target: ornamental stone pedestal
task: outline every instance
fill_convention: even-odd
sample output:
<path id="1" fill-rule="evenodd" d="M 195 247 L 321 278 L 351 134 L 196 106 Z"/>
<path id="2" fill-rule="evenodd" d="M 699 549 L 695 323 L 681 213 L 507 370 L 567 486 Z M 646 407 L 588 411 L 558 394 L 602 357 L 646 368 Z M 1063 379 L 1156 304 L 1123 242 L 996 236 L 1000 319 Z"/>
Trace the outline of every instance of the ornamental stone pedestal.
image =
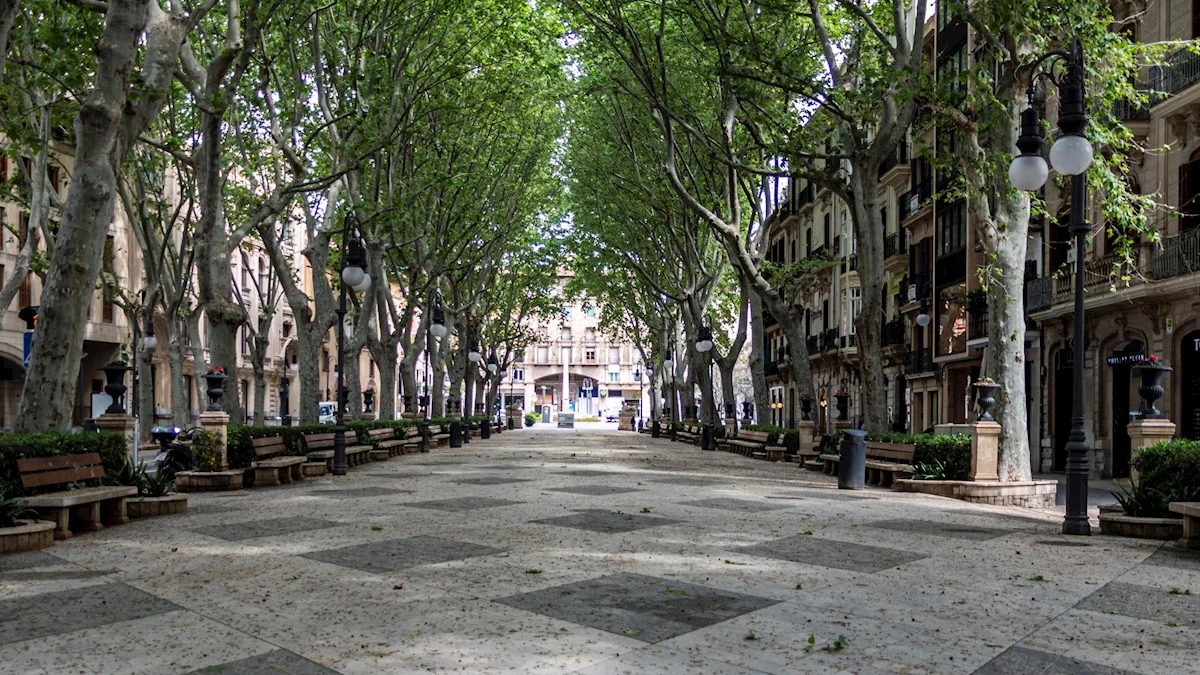
<path id="1" fill-rule="evenodd" d="M 226 412 L 209 410 L 200 414 L 199 419 L 200 426 L 207 431 L 216 435 L 219 439 L 219 456 L 218 471 L 225 471 L 229 469 L 227 453 L 227 432 L 230 416 Z"/>
<path id="2" fill-rule="evenodd" d="M 967 480 L 974 481 L 999 481 L 998 470 L 998 454 L 1001 425 L 992 421 L 978 421 L 970 424 L 971 430 L 971 457 Z"/>
<path id="3" fill-rule="evenodd" d="M 137 440 L 135 436 L 135 419 L 123 413 L 105 413 L 95 420 L 97 427 L 102 430 L 115 432 L 121 434 L 125 439 L 127 447 L 132 449 L 133 465 L 137 465 L 139 461 L 137 450 Z"/>
<path id="4" fill-rule="evenodd" d="M 1158 419 L 1137 419 L 1128 423 L 1127 428 L 1131 443 L 1131 461 L 1130 476 L 1133 481 L 1137 481 L 1138 475 L 1134 464 L 1139 455 L 1142 448 L 1151 446 L 1161 441 L 1169 441 L 1174 437 L 1177 426 L 1168 419 L 1160 418 Z"/>
<path id="5" fill-rule="evenodd" d="M 813 435 L 815 422 L 812 420 L 801 420 L 797 422 L 797 427 L 799 438 L 798 454 L 802 456 L 815 454 L 815 447 Z"/>

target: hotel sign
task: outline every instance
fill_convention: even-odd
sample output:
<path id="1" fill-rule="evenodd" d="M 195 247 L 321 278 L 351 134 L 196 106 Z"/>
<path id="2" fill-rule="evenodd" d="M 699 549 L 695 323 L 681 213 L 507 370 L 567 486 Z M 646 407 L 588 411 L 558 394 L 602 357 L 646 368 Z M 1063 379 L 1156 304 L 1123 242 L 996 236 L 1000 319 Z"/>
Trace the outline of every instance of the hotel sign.
<path id="1" fill-rule="evenodd" d="M 1121 365 L 1139 362 L 1144 359 L 1146 355 L 1143 353 L 1135 353 L 1131 354 L 1122 354 L 1118 356 L 1111 356 L 1107 358 L 1107 362 L 1110 366 Z"/>

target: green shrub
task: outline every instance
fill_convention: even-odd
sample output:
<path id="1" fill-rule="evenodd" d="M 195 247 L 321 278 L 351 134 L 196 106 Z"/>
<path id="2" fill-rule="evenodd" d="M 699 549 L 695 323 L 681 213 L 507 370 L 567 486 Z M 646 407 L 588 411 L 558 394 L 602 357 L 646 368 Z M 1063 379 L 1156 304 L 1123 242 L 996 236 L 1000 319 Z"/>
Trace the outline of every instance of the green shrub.
<path id="1" fill-rule="evenodd" d="M 914 435 L 888 434 L 893 438 L 902 437 L 908 440 L 889 440 L 880 442 L 912 443 L 916 445 L 912 464 L 917 474 L 938 477 L 925 479 L 950 480 L 965 480 L 969 474 L 971 451 L 971 436 L 964 434 L 918 434 Z M 913 478 L 922 478 L 915 474 Z"/>
<path id="2" fill-rule="evenodd" d="M 175 470 L 169 466 L 160 467 L 154 474 L 149 473 L 144 462 L 139 463 L 136 467 L 127 460 L 119 470 L 107 473 L 103 480 L 105 485 L 130 486 L 138 488 L 138 496 L 145 497 L 162 497 L 174 490 L 175 478 Z"/>
<path id="3" fill-rule="evenodd" d="M 532 427 L 538 420 L 538 415 L 532 412 L 529 412 L 524 414 L 524 423 L 526 427 Z"/>
<path id="4" fill-rule="evenodd" d="M 37 516 L 37 512 L 30 508 L 26 507 L 24 501 L 16 497 L 11 498 L 5 494 L 0 494 L 0 528 L 14 527 L 17 519 L 35 519 Z"/>
<path id="5" fill-rule="evenodd" d="M 285 454 L 292 456 L 305 456 L 307 452 L 303 439 L 305 434 L 331 433 L 335 430 L 331 424 L 306 424 L 297 426 L 274 426 L 230 425 L 227 432 L 227 455 L 230 466 L 234 468 L 248 468 L 254 460 L 252 440 L 256 438 L 279 436 L 284 440 Z M 420 421 L 400 420 L 375 420 L 346 422 L 347 444 L 368 444 L 368 431 L 380 428 L 393 428 L 400 435 L 408 425 L 417 425 Z"/>
<path id="6" fill-rule="evenodd" d="M 768 436 L 766 441 L 767 445 L 778 445 L 780 438 L 784 436 L 789 430 L 783 427 L 772 425 L 758 424 L 743 425 L 743 430 L 759 432 L 766 432 Z"/>
<path id="7" fill-rule="evenodd" d="M 129 450 L 124 436 L 113 432 L 85 433 L 76 434 L 56 432 L 32 434 L 0 434 L 0 493 L 13 497 L 31 494 L 36 490 L 27 491 L 22 488 L 16 463 L 16 459 L 95 453 L 99 454 L 106 473 L 119 471 L 128 460 Z M 51 485 L 38 490 L 42 492 L 60 490 L 62 486 Z M 99 484 L 97 479 L 82 484 L 92 486 Z"/>
<path id="8" fill-rule="evenodd" d="M 1137 470 L 1139 477 L 1130 490 L 1120 494 L 1113 493 L 1128 515 L 1146 517 L 1182 517 L 1169 511 L 1168 505 L 1172 502 L 1191 502 L 1200 501 L 1200 441 L 1182 439 L 1162 442 L 1141 449 L 1132 466 Z"/>
<path id="9" fill-rule="evenodd" d="M 220 463 L 220 436 L 216 433 L 202 428 L 193 432 L 191 450 L 197 471 L 210 472 L 218 470 Z"/>
<path id="10" fill-rule="evenodd" d="M 800 445 L 800 432 L 794 429 L 785 431 L 783 438 L 783 444 L 786 454 L 794 455 L 798 453 Z"/>

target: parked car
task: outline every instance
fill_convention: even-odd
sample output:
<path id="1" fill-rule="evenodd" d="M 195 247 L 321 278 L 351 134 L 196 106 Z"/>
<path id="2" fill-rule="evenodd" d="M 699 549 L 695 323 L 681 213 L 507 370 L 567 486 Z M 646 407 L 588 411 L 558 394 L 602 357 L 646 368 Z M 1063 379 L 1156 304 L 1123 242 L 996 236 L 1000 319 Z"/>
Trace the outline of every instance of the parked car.
<path id="1" fill-rule="evenodd" d="M 337 402 L 328 401 L 318 403 L 318 422 L 324 424 L 331 424 L 335 423 L 335 418 L 337 411 Z"/>

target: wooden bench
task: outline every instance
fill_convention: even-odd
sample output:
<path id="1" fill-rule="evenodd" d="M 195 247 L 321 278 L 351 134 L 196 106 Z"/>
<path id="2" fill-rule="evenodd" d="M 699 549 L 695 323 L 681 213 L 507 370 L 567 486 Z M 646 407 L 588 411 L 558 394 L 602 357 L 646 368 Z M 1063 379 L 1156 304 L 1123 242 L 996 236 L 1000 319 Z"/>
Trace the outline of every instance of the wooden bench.
<path id="1" fill-rule="evenodd" d="M 1178 545 L 1183 548 L 1194 549 L 1200 549 L 1200 502 L 1173 502 L 1169 504 L 1169 512 L 1182 514 L 1184 518 L 1183 529 L 1183 537 L 1179 540 Z"/>
<path id="2" fill-rule="evenodd" d="M 137 486 L 102 486 L 67 490 L 30 496 L 23 499 L 27 506 L 48 517 L 56 523 L 54 539 L 66 539 L 73 536 L 70 525 L 73 518 L 82 531 L 96 531 L 104 529 L 105 525 L 123 524 L 129 522 L 126 513 L 126 498 L 137 495 Z M 106 474 L 98 452 L 76 455 L 21 459 L 16 460 L 22 486 L 27 489 L 38 488 L 101 478 Z"/>
<path id="3" fill-rule="evenodd" d="M 689 443 L 694 445 L 699 443 L 699 436 L 700 434 L 699 427 L 691 424 L 685 424 L 682 429 L 676 432 L 676 441 Z"/>
<path id="4" fill-rule="evenodd" d="M 902 444 L 866 441 L 865 481 L 869 484 L 890 487 L 897 477 L 903 478 L 911 475 L 913 470 L 912 461 L 916 446 L 912 444 Z M 820 454 L 819 459 L 823 464 L 825 473 L 837 475 L 841 454 Z"/>
<path id="5" fill-rule="evenodd" d="M 400 440 L 402 454 L 410 454 L 419 453 L 421 446 L 421 429 L 419 424 L 415 425 L 407 426 L 404 430 L 403 436 Z"/>
<path id="6" fill-rule="evenodd" d="M 326 465 L 326 471 L 332 473 L 335 452 L 334 447 L 334 433 L 305 434 L 305 446 L 308 458 L 314 461 L 323 461 Z M 347 439 L 345 451 L 347 466 L 357 466 L 370 461 L 369 453 L 372 446 L 354 444 L 353 432 L 347 431 Z"/>
<path id="7" fill-rule="evenodd" d="M 255 460 L 250 467 L 253 473 L 253 486 L 276 486 L 302 480 L 304 478 L 302 466 L 306 461 L 306 457 L 285 455 L 287 451 L 283 438 L 278 435 L 252 439 L 252 444 L 255 454 Z"/>
<path id="8" fill-rule="evenodd" d="M 728 446 L 731 452 L 736 452 L 748 456 L 752 456 L 756 453 L 763 453 L 765 457 L 765 448 L 769 437 L 769 433 L 764 431 L 755 431 L 743 429 L 739 431 L 736 437 L 728 441 Z"/>
<path id="9" fill-rule="evenodd" d="M 369 442 L 373 448 L 368 455 L 372 461 L 382 461 L 403 453 L 403 440 L 396 438 L 395 428 L 379 428 L 368 431 Z"/>

